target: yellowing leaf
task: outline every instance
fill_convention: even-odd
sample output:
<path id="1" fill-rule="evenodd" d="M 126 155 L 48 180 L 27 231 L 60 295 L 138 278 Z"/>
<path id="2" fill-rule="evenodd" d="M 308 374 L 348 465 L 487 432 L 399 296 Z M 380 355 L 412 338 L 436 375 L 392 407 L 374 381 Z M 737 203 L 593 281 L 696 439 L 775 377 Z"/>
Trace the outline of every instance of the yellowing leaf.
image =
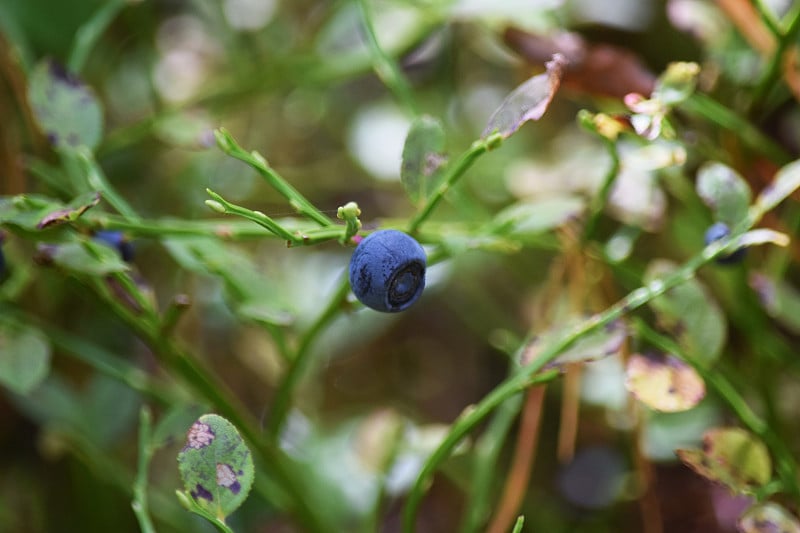
<path id="1" fill-rule="evenodd" d="M 705 396 L 705 384 L 699 375 L 689 366 L 675 357 L 656 358 L 635 354 L 628 361 L 626 371 L 627 376 L 626 387 L 638 400 L 654 410 L 666 412 L 678 412 L 690 409 L 697 405 Z"/>
<path id="2" fill-rule="evenodd" d="M 734 492 L 749 493 L 754 488 L 764 485 L 770 480 L 772 468 L 771 459 L 765 445 L 746 430 L 739 428 L 714 428 L 704 433 L 702 449 L 691 449 L 675 450 L 678 457 L 698 474 L 710 480 L 724 485 Z"/>

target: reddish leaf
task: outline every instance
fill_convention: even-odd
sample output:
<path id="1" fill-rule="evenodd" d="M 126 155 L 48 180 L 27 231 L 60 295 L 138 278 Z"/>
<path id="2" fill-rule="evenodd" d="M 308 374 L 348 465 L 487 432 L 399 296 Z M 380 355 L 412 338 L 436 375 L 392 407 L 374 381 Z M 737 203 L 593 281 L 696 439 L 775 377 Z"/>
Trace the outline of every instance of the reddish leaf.
<path id="1" fill-rule="evenodd" d="M 637 55 L 626 49 L 608 44 L 590 44 L 576 34 L 564 33 L 546 37 L 532 34 L 510 26 L 504 33 L 504 39 L 507 45 L 521 55 L 529 64 L 540 65 L 555 53 L 562 54 L 567 62 L 563 83 L 565 88 L 578 92 L 621 99 L 630 92 L 649 96 L 655 86 L 656 78 L 644 65 Z"/>

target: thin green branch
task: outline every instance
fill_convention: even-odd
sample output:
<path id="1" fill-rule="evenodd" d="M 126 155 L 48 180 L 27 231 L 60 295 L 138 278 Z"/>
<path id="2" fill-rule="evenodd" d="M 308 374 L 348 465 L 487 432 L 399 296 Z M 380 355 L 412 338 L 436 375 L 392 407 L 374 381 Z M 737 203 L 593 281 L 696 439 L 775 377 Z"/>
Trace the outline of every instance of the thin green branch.
<path id="1" fill-rule="evenodd" d="M 403 531 L 409 533 L 413 531 L 417 512 L 425 491 L 431 480 L 433 474 L 443 460 L 447 458 L 462 438 L 504 401 L 531 385 L 550 381 L 559 374 L 554 371 L 540 372 L 544 367 L 581 338 L 592 333 L 651 301 L 669 290 L 691 279 L 699 268 L 718 256 L 728 252 L 735 244 L 734 237 L 727 237 L 710 245 L 687 261 L 682 267 L 662 279 L 657 279 L 631 292 L 624 298 L 600 314 L 593 316 L 574 327 L 570 332 L 543 348 L 537 357 L 529 364 L 500 384 L 480 402 L 454 422 L 448 434 L 436 450 L 431 455 L 423 466 L 414 485 L 409 493 L 403 515 Z M 755 223 L 755 216 L 747 222 Z M 524 349 L 525 343 L 519 349 Z"/>
<path id="2" fill-rule="evenodd" d="M 767 157 L 776 163 L 782 165 L 792 161 L 790 154 L 754 126 L 747 120 L 708 96 L 701 93 L 694 93 L 678 106 L 688 113 L 702 117 L 736 135 L 749 147 Z"/>
<path id="3" fill-rule="evenodd" d="M 142 533 L 155 533 L 155 529 L 149 514 L 149 509 L 147 492 L 148 480 L 148 470 L 153 451 L 152 444 L 152 415 L 147 407 L 143 406 L 140 411 L 140 424 L 138 444 L 138 460 L 137 473 L 133 488 L 133 496 L 132 507 Z"/>
<path id="4" fill-rule="evenodd" d="M 372 57 L 373 67 L 377 75 L 407 110 L 414 116 L 419 116 L 419 107 L 414 99 L 413 92 L 409 83 L 397 64 L 383 49 L 378 41 L 373 24 L 374 14 L 369 0 L 355 0 L 361 16 L 367 42 Z"/>
<path id="5" fill-rule="evenodd" d="M 271 487 L 282 494 L 271 494 L 272 501 L 280 501 L 282 496 L 289 496 L 291 510 L 310 531 L 320 532 L 325 530 L 324 522 L 310 503 L 298 482 L 297 476 L 290 470 L 288 457 L 272 443 L 264 439 L 256 421 L 247 415 L 247 410 L 228 389 L 205 368 L 172 339 L 163 335 L 159 317 L 149 310 L 136 314 L 116 299 L 102 280 L 97 278 L 83 279 L 119 317 L 150 346 L 162 365 L 172 374 L 180 377 L 194 392 L 216 408 L 219 413 L 235 425 L 252 446 L 256 457 L 261 460 L 274 482 Z"/>
<path id="6" fill-rule="evenodd" d="M 751 0 L 751 2 L 761 17 L 767 27 L 774 36 L 779 38 L 782 34 L 779 22 L 772 10 L 761 0 Z"/>
<path id="7" fill-rule="evenodd" d="M 309 218 L 322 226 L 334 226 L 335 222 L 320 211 L 287 181 L 270 167 L 265 158 L 257 152 L 246 152 L 226 129 L 220 128 L 214 132 L 218 146 L 226 154 L 247 164 L 256 170 L 268 184 L 288 200 L 290 205 L 300 214 Z"/>
<path id="8" fill-rule="evenodd" d="M 426 221 L 442 199 L 450 189 L 474 163 L 478 158 L 486 152 L 497 147 L 504 140 L 498 132 L 476 141 L 463 153 L 455 164 L 447 168 L 440 184 L 430 195 L 418 213 L 412 218 L 407 227 L 409 233 L 416 233 L 422 224 Z"/>
<path id="9" fill-rule="evenodd" d="M 634 326 L 638 335 L 660 349 L 678 357 L 694 368 L 707 384 L 711 386 L 739 419 L 743 425 L 762 439 L 769 448 L 776 461 L 776 470 L 780 477 L 783 489 L 789 493 L 796 501 L 800 501 L 800 485 L 797 478 L 798 472 L 798 466 L 790 451 L 779 437 L 773 432 L 768 423 L 759 417 L 749 406 L 745 400 L 720 370 L 710 368 L 687 353 L 673 340 L 656 332 L 641 320 L 635 320 Z"/>
<path id="10" fill-rule="evenodd" d="M 788 21 L 785 26 L 786 29 L 780 33 L 780 37 L 776 48 L 773 52 L 766 70 L 754 92 L 751 107 L 756 107 L 761 104 L 768 94 L 775 86 L 781 76 L 784 58 L 787 50 L 796 43 L 797 36 L 800 31 L 800 5 L 795 4 L 787 15 Z"/>
<path id="11" fill-rule="evenodd" d="M 303 240 L 285 229 L 271 218 L 263 213 L 245 208 L 229 202 L 221 196 L 210 189 L 206 189 L 207 194 L 214 200 L 207 200 L 206 203 L 210 208 L 220 213 L 229 214 L 234 214 L 254 222 L 266 229 L 271 233 L 293 244 L 300 244 Z"/>
<path id="12" fill-rule="evenodd" d="M 584 242 L 588 241 L 594 234 L 600 219 L 620 170 L 620 159 L 616 141 L 611 139 L 603 138 L 605 145 L 610 157 L 611 163 L 604 177 L 600 188 L 590 202 L 589 207 L 589 218 L 583 230 L 583 238 Z"/>
<path id="13" fill-rule="evenodd" d="M 473 463 L 473 473 L 467 505 L 465 519 L 461 529 L 462 533 L 473 533 L 479 530 L 486 521 L 488 516 L 492 500 L 493 483 L 497 472 L 497 462 L 509 432 L 522 406 L 522 396 L 518 395 L 505 401 L 499 408 L 489 425 L 476 444 Z"/>
<path id="14" fill-rule="evenodd" d="M 75 34 L 75 39 L 67 63 L 68 70 L 74 73 L 78 73 L 82 70 L 87 58 L 98 40 L 120 11 L 129 3 L 128 0 L 109 0 L 96 11 L 87 22 L 80 26 Z"/>
<path id="15" fill-rule="evenodd" d="M 139 216 L 129 203 L 118 193 L 106 178 L 104 174 L 95 160 L 93 154 L 86 149 L 82 149 L 77 154 L 77 161 L 86 178 L 87 183 L 91 190 L 99 191 L 104 199 L 110 204 L 124 217 L 133 221 L 137 221 Z"/>
<path id="16" fill-rule="evenodd" d="M 312 354 L 311 347 L 323 330 L 338 314 L 350 289 L 349 281 L 345 275 L 331 297 L 326 307 L 305 333 L 293 359 L 292 364 L 278 387 L 272 409 L 268 426 L 268 435 L 271 440 L 276 440 L 279 436 L 292 402 L 292 397 L 298 384 L 305 375 L 312 361 Z"/>

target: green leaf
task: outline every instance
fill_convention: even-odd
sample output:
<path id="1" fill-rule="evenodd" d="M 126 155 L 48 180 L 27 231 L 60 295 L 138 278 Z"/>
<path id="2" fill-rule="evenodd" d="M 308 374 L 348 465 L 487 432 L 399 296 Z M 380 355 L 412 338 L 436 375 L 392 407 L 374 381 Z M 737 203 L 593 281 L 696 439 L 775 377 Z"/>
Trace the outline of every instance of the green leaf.
<path id="1" fill-rule="evenodd" d="M 294 321 L 295 316 L 282 301 L 282 294 L 277 283 L 270 279 L 265 273 L 258 270 L 249 257 L 232 247 L 223 244 L 214 239 L 196 238 L 166 240 L 165 245 L 173 257 L 183 268 L 201 274 L 218 276 L 224 281 L 228 303 L 233 311 L 243 318 L 256 322 L 282 326 L 290 324 Z"/>
<path id="2" fill-rule="evenodd" d="M 44 216 L 37 225 L 38 230 L 53 226 L 73 221 L 80 217 L 85 212 L 99 203 L 101 197 L 99 192 L 89 192 L 76 198 L 65 207 L 51 212 Z"/>
<path id="3" fill-rule="evenodd" d="M 415 203 L 425 199 L 436 186 L 440 175 L 439 171 L 446 161 L 446 155 L 444 155 L 445 141 L 445 133 L 440 121 L 424 114 L 412 123 L 403 148 L 401 170 L 401 180 L 411 201 Z"/>
<path id="4" fill-rule="evenodd" d="M 512 91 L 490 117 L 481 137 L 486 138 L 494 132 L 498 132 L 502 138 L 508 138 L 520 128 L 527 121 L 540 119 L 544 114 L 558 89 L 566 67 L 567 61 L 562 55 L 556 53 L 551 61 L 546 63 L 546 72 L 532 77 Z"/>
<path id="5" fill-rule="evenodd" d="M 532 202 L 517 203 L 504 209 L 497 214 L 487 228 L 492 234 L 518 238 L 523 240 L 527 237 L 538 235 L 561 226 L 570 220 L 579 216 L 585 210 L 585 202 L 582 198 L 575 196 L 557 196 Z"/>
<path id="6" fill-rule="evenodd" d="M 48 258 L 55 264 L 67 270 L 80 274 L 86 274 L 94 276 L 103 276 L 116 272 L 124 272 L 130 268 L 122 259 L 117 251 L 108 246 L 86 240 L 82 240 L 55 246 L 49 250 Z"/>
<path id="7" fill-rule="evenodd" d="M 685 411 L 694 407 L 705 397 L 705 385 L 702 379 L 693 368 L 671 355 L 663 358 L 651 357 L 639 354 L 633 354 L 628 360 L 626 366 L 626 387 L 638 400 L 652 409 L 663 412 L 678 412 Z"/>
<path id="8" fill-rule="evenodd" d="M 649 305 L 656 314 L 660 326 L 672 332 L 679 344 L 691 355 L 699 361 L 708 364 L 717 359 L 725 343 L 727 332 L 727 327 L 724 314 L 705 287 L 697 280 L 692 278 L 651 301 Z M 667 260 L 655 260 L 648 267 L 644 278 L 647 283 L 664 278 L 676 270 L 677 266 Z"/>
<path id="9" fill-rule="evenodd" d="M 568 364 L 595 361 L 609 356 L 619 352 L 628 333 L 627 329 L 622 321 L 617 320 L 606 327 L 594 333 L 583 336 L 553 361 L 544 367 L 546 369 L 563 366 Z M 573 326 L 582 322 L 581 316 L 567 321 L 537 337 L 525 347 L 522 353 L 520 362 L 523 366 L 532 362 L 542 350 L 560 338 L 570 335 Z"/>
<path id="10" fill-rule="evenodd" d="M 34 115 L 38 124 L 55 148 L 73 149 L 83 145 L 93 150 L 98 145 L 101 138 L 103 125 L 103 113 L 94 91 L 55 62 L 46 60 L 39 63 L 32 71 L 28 88 L 28 98 Z"/>
<path id="11" fill-rule="evenodd" d="M 741 533 L 800 533 L 800 523 L 795 516 L 779 504 L 772 502 L 766 502 L 754 505 L 747 510 L 740 518 L 738 522 L 738 528 Z"/>
<path id="12" fill-rule="evenodd" d="M 735 170 L 721 163 L 711 162 L 705 164 L 699 169 L 697 179 L 697 192 L 707 206 L 713 211 L 715 220 L 723 222 L 731 228 L 735 228 L 739 224 L 745 220 L 751 200 L 751 192 L 748 184 Z"/>
<path id="13" fill-rule="evenodd" d="M 233 425 L 225 419 L 217 415 L 208 414 L 200 417 L 189 429 L 185 446 L 178 455 L 178 463 L 180 472 L 186 491 L 196 504 L 218 518 L 223 520 L 243 503 L 251 488 L 255 473 L 251 452 Z"/>
<path id="14" fill-rule="evenodd" d="M 757 293 L 764 308 L 769 315 L 796 334 L 800 334 L 800 292 L 791 285 L 782 280 L 774 280 L 761 273 L 753 273 L 749 280 L 750 285 Z"/>
<path id="15" fill-rule="evenodd" d="M 771 184 L 764 188 L 759 195 L 755 203 L 755 208 L 762 213 L 769 211 L 789 196 L 800 187 L 800 160 L 791 163 L 781 168 L 776 174 Z"/>
<path id="16" fill-rule="evenodd" d="M 765 485 L 771 479 L 772 465 L 766 446 L 746 430 L 739 428 L 715 428 L 707 431 L 703 437 L 703 445 L 701 449 L 680 449 L 675 451 L 680 459 L 701 476 L 724 485 L 734 492 L 749 494 L 755 488 Z"/>
<path id="17" fill-rule="evenodd" d="M 42 220 L 50 213 L 65 208 L 64 204 L 54 199 L 45 196 L 33 194 L 25 194 L 12 197 L 0 198 L 0 224 L 12 225 L 28 231 L 38 231 L 38 227 Z"/>
<path id="18" fill-rule="evenodd" d="M 25 394 L 33 390 L 46 378 L 50 369 L 51 349 L 47 338 L 37 329 L 31 326 L 3 321 L 0 325 L 0 383 L 12 391 L 19 394 Z"/>

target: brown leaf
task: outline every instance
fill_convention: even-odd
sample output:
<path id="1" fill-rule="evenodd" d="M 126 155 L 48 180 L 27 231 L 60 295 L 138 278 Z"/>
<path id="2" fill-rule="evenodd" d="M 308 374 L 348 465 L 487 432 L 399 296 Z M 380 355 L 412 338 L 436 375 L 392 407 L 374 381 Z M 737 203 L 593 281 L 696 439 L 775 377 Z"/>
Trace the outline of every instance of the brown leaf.
<path id="1" fill-rule="evenodd" d="M 574 91 L 599 96 L 621 98 L 630 93 L 650 95 L 655 85 L 656 78 L 642 62 L 636 54 L 624 48 L 602 43 L 590 44 L 577 34 L 565 33 L 549 36 L 535 35 L 513 27 L 508 27 L 504 33 L 504 40 L 508 46 L 520 54 L 529 64 L 540 66 L 555 53 L 561 54 L 568 60 L 563 82 L 564 87 Z"/>

